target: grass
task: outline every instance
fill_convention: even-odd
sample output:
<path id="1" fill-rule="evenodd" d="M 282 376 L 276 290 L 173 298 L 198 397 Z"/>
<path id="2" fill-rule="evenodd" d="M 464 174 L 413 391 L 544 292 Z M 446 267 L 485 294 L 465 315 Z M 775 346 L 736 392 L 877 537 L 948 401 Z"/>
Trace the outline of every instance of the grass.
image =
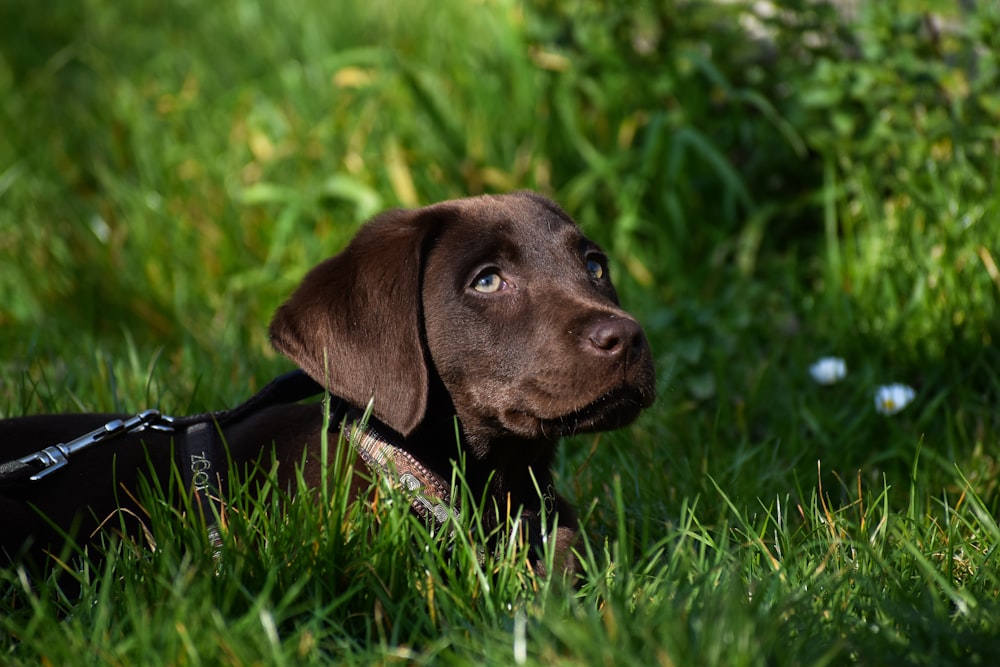
<path id="1" fill-rule="evenodd" d="M 171 415 L 233 406 L 290 365 L 268 350 L 265 323 L 308 268 L 339 249 L 368 215 L 387 207 L 529 186 L 555 196 L 609 252 L 622 300 L 644 323 L 657 358 L 659 402 L 628 430 L 567 440 L 557 463 L 559 485 L 586 518 L 580 585 L 531 577 L 515 544 L 481 560 L 482 529 L 468 517 L 446 534 L 430 535 L 385 488 L 374 513 L 348 503 L 336 486 L 318 504 L 271 489 L 263 498 L 234 494 L 218 562 L 199 522 L 144 494 L 157 547 L 108 541 L 105 560 L 67 559 L 81 592 L 69 597 L 53 580 L 27 583 L 17 567 L 0 572 L 0 646 L 5 664 L 424 664 L 905 665 L 994 664 L 1000 655 L 999 488 L 1000 249 L 997 124 L 1000 119 L 1000 12 L 988 2 L 963 11 L 949 3 L 864 7 L 846 17 L 819 3 L 788 0 L 782 12 L 754 17 L 740 4 L 512 2 L 315 2 L 122 3 L 90 0 L 45 8 L 18 1 L 0 8 L 0 414 L 158 408 Z M 916 387 L 916 401 L 892 417 L 874 412 L 873 389 L 893 380 Z M 849 374 L 835 386 L 816 385 L 806 368 L 827 353 L 846 358 Z"/>

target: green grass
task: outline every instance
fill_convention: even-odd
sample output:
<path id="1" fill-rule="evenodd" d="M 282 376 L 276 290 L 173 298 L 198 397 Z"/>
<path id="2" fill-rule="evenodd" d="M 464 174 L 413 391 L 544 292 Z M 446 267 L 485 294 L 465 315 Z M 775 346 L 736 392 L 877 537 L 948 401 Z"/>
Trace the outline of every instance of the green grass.
<path id="1" fill-rule="evenodd" d="M 338 250 L 365 219 L 383 208 L 527 186 L 551 194 L 609 251 L 622 300 L 645 324 L 659 367 L 658 402 L 630 429 L 567 440 L 557 462 L 558 483 L 585 517 L 580 585 L 530 576 L 515 543 L 481 560 L 482 529 L 472 520 L 433 536 L 384 488 L 375 513 L 351 504 L 335 486 L 318 503 L 271 488 L 265 497 L 234 494 L 218 562 L 198 521 L 162 504 L 155 488 L 144 494 L 156 546 L 108 542 L 103 562 L 69 559 L 81 593 L 67 597 L 52 580 L 27 584 L 17 567 L 0 573 L 0 648 L 3 664 L 612 664 L 661 665 L 994 664 L 1000 656 L 1000 457 L 1000 226 L 1000 95 L 1000 10 L 985 2 L 963 14 L 951 3 L 865 6 L 847 19 L 818 3 L 788 0 L 784 13 L 759 17 L 770 44 L 752 41 L 739 22 L 741 7 L 711 3 L 450 2 L 128 3 L 89 0 L 45 6 L 17 1 L 0 7 L 0 416 L 53 411 L 159 409 L 176 415 L 233 406 L 290 365 L 267 347 L 266 322 L 308 268 Z M 893 417 L 874 412 L 873 389 L 894 380 L 916 387 L 915 402 Z M 807 366 L 828 353 L 847 359 L 849 375 L 833 387 L 814 384 Z"/>

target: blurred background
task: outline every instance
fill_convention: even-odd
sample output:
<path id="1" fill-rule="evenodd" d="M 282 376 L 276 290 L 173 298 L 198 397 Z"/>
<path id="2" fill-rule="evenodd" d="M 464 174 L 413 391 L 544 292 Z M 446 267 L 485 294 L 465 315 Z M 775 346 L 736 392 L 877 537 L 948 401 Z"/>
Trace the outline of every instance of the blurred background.
<path id="1" fill-rule="evenodd" d="M 647 325 L 661 376 L 660 404 L 629 438 L 686 455 L 670 463 L 682 488 L 651 486 L 650 496 L 682 495 L 714 457 L 743 452 L 758 463 L 751 493 L 787 487 L 789 470 L 814 470 L 819 453 L 837 469 L 863 468 L 874 478 L 893 465 L 906 475 L 921 437 L 945 460 L 968 460 L 992 489 L 998 415 L 1000 211 L 1000 5 L 972 0 L 873 2 L 768 1 L 392 0 L 157 2 L 94 0 L 41 3 L 13 0 L 0 5 L 0 407 L 6 415 L 57 409 L 139 408 L 154 404 L 176 413 L 233 405 L 289 364 L 270 352 L 265 330 L 271 314 L 311 266 L 337 251 L 364 220 L 382 209 L 486 192 L 533 188 L 556 198 L 610 253 L 622 300 Z M 890 425 L 871 411 L 872 387 L 895 379 L 917 387 L 918 401 Z M 816 387 L 808 377 L 807 364 L 828 353 L 847 358 L 849 380 L 834 389 Z M 738 467 L 723 468 L 716 479 L 739 478 Z"/>

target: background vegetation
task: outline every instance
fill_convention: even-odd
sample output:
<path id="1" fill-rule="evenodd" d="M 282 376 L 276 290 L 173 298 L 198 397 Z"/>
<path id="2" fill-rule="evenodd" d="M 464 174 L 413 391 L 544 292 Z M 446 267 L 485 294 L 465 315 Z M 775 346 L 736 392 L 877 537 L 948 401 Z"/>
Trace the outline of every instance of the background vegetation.
<path id="1" fill-rule="evenodd" d="M 336 493 L 320 506 L 280 497 L 236 499 L 219 564 L 196 522 L 148 500 L 157 549 L 110 543 L 106 562 L 73 566 L 83 592 L 70 598 L 49 581 L 29 586 L 16 568 L 0 574 L 0 649 L 6 664 L 480 663 L 511 664 L 994 664 L 1000 656 L 999 566 L 1000 336 L 1000 8 L 994 3 L 902 0 L 895 3 L 616 1 L 217 1 L 32 3 L 16 0 L 0 5 L 0 413 L 158 408 L 180 415 L 235 405 L 289 365 L 268 350 L 265 324 L 307 269 L 340 248 L 365 218 L 386 207 L 529 187 L 556 197 L 610 253 L 623 301 L 645 324 L 658 358 L 660 401 L 633 428 L 567 441 L 559 461 L 560 485 L 586 514 L 585 572 L 578 589 L 529 577 L 513 550 L 480 566 L 468 525 L 449 540 L 427 535 L 396 502 L 364 513 Z M 914 403 L 890 418 L 874 411 L 874 387 L 893 380 L 916 387 Z M 833 387 L 814 384 L 807 366 L 827 353 L 847 359 L 848 376 Z"/>

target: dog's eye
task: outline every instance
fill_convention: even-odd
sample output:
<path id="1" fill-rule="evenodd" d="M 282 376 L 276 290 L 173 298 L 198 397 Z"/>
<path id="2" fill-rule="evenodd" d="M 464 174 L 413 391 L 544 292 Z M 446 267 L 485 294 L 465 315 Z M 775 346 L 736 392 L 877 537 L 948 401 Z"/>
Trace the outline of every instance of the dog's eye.
<path id="1" fill-rule="evenodd" d="M 505 283 L 498 273 L 490 271 L 491 272 L 485 272 L 477 276 L 471 286 L 477 291 L 483 293 L 492 293 L 496 292 L 504 287 Z"/>
<path id="2" fill-rule="evenodd" d="M 599 280 L 603 278 L 605 274 L 605 268 L 603 263 L 595 259 L 591 258 L 586 260 L 586 268 L 592 280 Z"/>

